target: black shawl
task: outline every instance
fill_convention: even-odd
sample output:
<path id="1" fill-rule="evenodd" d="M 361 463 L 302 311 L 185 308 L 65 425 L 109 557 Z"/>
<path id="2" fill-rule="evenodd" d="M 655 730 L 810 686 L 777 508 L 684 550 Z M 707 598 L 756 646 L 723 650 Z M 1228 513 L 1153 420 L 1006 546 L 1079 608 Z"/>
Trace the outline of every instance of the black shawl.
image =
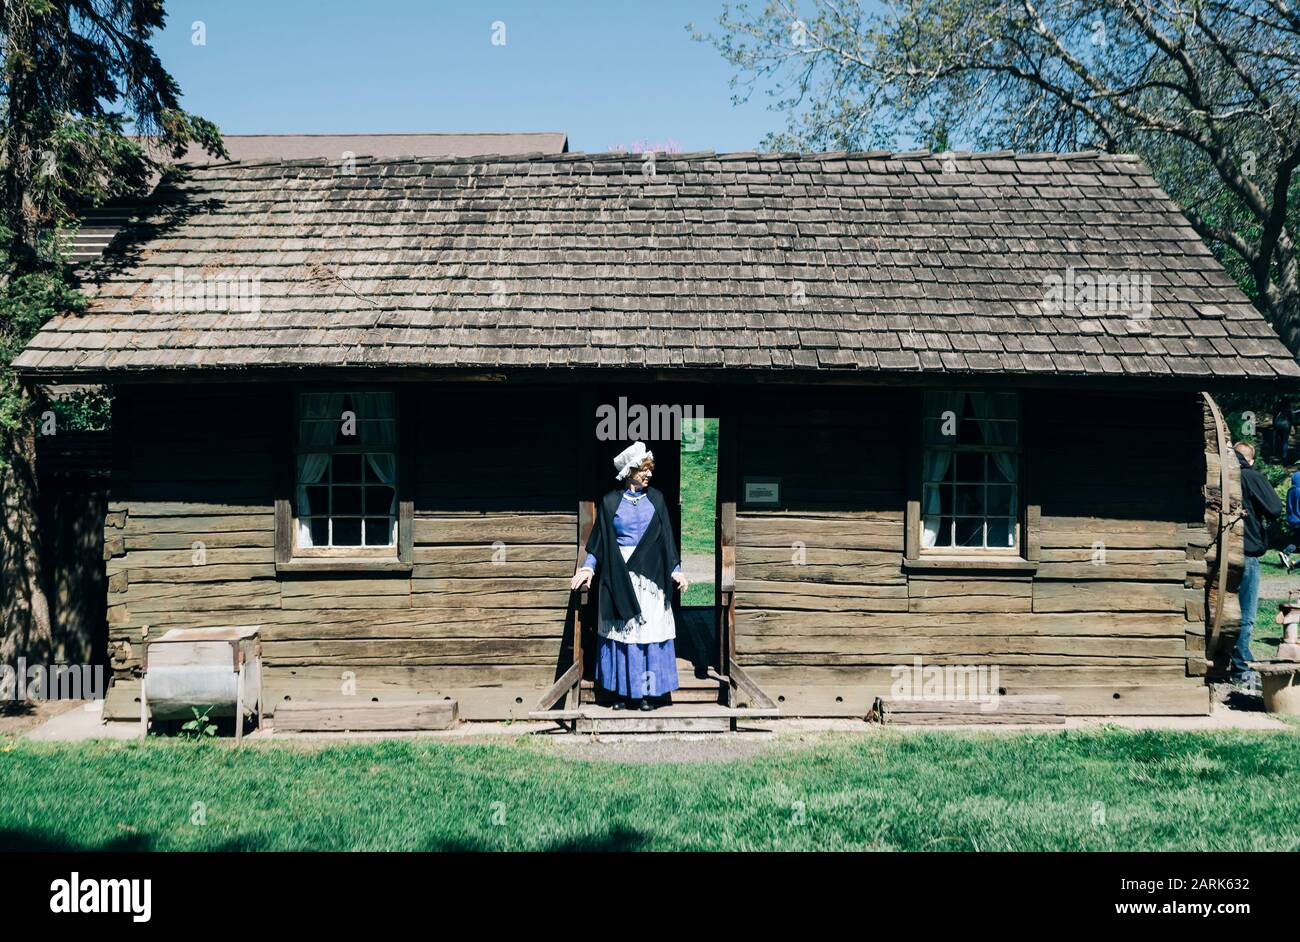
<path id="1" fill-rule="evenodd" d="M 624 492 L 621 488 L 611 491 L 598 503 L 596 519 L 585 550 L 595 557 L 599 592 L 600 617 L 602 621 L 627 621 L 642 614 L 628 572 L 634 572 L 650 580 L 663 591 L 667 600 L 671 601 L 670 582 L 672 572 L 679 564 L 675 538 L 662 494 L 654 488 L 647 488 L 646 495 L 655 511 L 642 538 L 628 560 L 623 560 L 614 527 L 614 519 Z"/>

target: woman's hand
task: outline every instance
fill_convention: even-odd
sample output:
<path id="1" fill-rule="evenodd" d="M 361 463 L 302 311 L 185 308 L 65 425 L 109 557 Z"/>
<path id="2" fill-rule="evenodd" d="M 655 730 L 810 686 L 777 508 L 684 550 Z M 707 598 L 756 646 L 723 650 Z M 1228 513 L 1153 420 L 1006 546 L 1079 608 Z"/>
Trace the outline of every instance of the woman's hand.
<path id="1" fill-rule="evenodd" d="M 594 574 L 593 570 L 588 568 L 579 568 L 575 573 L 571 581 L 571 590 L 574 591 L 584 588 L 590 585 Z"/>
<path id="2" fill-rule="evenodd" d="M 672 579 L 680 591 L 684 592 L 688 589 L 689 585 L 688 581 L 682 572 L 674 572 L 672 575 Z"/>

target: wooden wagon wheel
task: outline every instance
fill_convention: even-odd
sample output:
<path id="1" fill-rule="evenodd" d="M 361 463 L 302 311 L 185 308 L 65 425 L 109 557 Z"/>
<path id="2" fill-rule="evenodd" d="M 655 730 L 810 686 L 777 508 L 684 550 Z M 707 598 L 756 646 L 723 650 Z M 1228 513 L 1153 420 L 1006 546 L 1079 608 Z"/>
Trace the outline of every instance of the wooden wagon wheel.
<path id="1" fill-rule="evenodd" d="M 1235 549 L 1233 532 L 1243 517 L 1240 495 L 1240 480 L 1227 426 L 1219 406 L 1208 393 L 1202 392 L 1204 403 L 1213 421 L 1214 437 L 1219 466 L 1217 478 L 1218 505 L 1215 540 L 1214 571 L 1208 572 L 1207 587 L 1214 586 L 1215 592 L 1207 592 L 1207 620 L 1209 631 L 1206 650 L 1207 658 L 1213 659 L 1219 646 L 1228 594 L 1229 578 Z M 1212 505 L 1211 481 L 1207 480 L 1207 519 Z"/>

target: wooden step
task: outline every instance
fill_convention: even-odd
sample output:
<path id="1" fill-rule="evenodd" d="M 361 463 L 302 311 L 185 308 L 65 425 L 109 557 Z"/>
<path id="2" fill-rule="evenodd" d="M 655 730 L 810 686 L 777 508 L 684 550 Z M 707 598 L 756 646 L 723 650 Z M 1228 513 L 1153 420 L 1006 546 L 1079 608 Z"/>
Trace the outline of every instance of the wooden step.
<path id="1" fill-rule="evenodd" d="M 575 722 L 575 732 L 582 734 L 601 733 L 611 734 L 622 733 L 723 733 L 731 731 L 732 720 L 725 717 L 681 717 L 655 716 L 649 713 L 615 718 L 592 718 L 580 717 Z"/>
<path id="2" fill-rule="evenodd" d="M 720 689 L 717 683 L 713 683 L 709 687 L 685 687 L 671 692 L 671 700 L 673 704 L 686 703 L 719 704 Z M 584 685 L 583 690 L 583 703 L 594 703 L 598 695 L 594 688 Z"/>
<path id="3" fill-rule="evenodd" d="M 671 692 L 672 703 L 697 703 L 718 704 L 720 696 L 720 681 L 715 678 L 697 678 L 689 662 L 678 660 L 679 688 Z M 583 699 L 587 702 L 594 702 L 596 698 L 596 686 L 593 681 L 584 679 L 582 683 Z"/>
<path id="4" fill-rule="evenodd" d="M 273 727 L 277 732 L 312 732 L 335 731 L 374 732 L 444 730 L 457 725 L 458 708 L 456 700 L 429 700 L 400 701 L 292 701 L 279 704 L 275 712 Z"/>
<path id="5" fill-rule="evenodd" d="M 779 710 L 768 708 L 729 708 L 721 705 L 701 704 L 674 704 L 651 711 L 615 710 L 603 706 L 585 705 L 573 710 L 534 711 L 529 714 L 529 720 L 550 720 L 563 723 L 570 722 L 577 733 L 661 733 L 728 732 L 737 720 L 771 719 L 780 716 Z"/>

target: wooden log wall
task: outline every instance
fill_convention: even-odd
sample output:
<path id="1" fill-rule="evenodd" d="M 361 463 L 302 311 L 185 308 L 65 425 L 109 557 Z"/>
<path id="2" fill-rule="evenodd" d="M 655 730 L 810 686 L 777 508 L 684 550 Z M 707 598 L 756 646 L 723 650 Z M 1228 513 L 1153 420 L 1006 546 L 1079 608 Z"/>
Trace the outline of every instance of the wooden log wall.
<path id="1" fill-rule="evenodd" d="M 789 715 L 863 715 L 877 696 L 888 697 L 896 665 L 998 665 L 1003 693 L 1058 695 L 1072 713 L 1200 713 L 1209 707 L 1203 683 L 1207 467 L 1201 407 L 1195 397 L 1035 392 L 1024 397 L 1023 497 L 1031 504 L 1036 566 L 1033 572 L 933 571 L 905 566 L 905 510 L 917 453 L 916 390 L 843 388 L 757 388 L 736 401 L 732 491 L 744 476 L 781 478 L 782 503 L 774 509 L 741 507 L 737 520 L 737 660 Z M 402 392 L 402 434 L 414 483 L 413 557 L 410 572 L 277 573 L 274 547 L 278 457 L 290 444 L 286 408 L 268 408 L 285 390 L 211 385 L 119 390 L 112 498 L 105 521 L 111 655 L 119 675 L 137 668 L 141 638 L 176 627 L 257 623 L 264 639 L 269 707 L 289 699 L 453 697 L 469 719 L 522 716 L 558 673 L 577 526 L 576 509 L 590 467 L 577 394 L 571 390 L 411 387 Z"/>
<path id="2" fill-rule="evenodd" d="M 116 673 L 127 678 L 138 668 L 140 640 L 178 626 L 261 625 L 269 708 L 287 700 L 455 698 L 465 719 L 523 716 L 555 676 L 557 651 L 564 631 L 577 528 L 577 419 L 564 393 L 484 389 L 444 393 L 430 386 L 403 391 L 401 436 L 413 456 L 414 546 L 410 572 L 276 573 L 274 543 L 275 455 L 291 445 L 286 409 L 268 408 L 268 402 L 291 391 L 215 386 L 177 386 L 164 389 L 125 386 L 119 393 L 113 495 L 105 525 L 111 652 Z M 130 716 L 131 704 L 109 705 Z"/>
<path id="3" fill-rule="evenodd" d="M 1066 713 L 1196 714 L 1208 711 L 1208 694 L 1198 675 L 1204 673 L 1205 467 L 1201 412 L 1197 397 L 1034 392 L 1024 397 L 1022 495 L 1035 509 L 1031 521 L 1039 558 L 1034 572 L 910 570 L 903 562 L 909 452 L 919 448 L 916 391 L 829 389 L 747 395 L 739 420 L 736 476 L 780 477 L 782 504 L 774 509 L 739 506 L 737 525 L 737 659 L 788 715 L 864 715 L 877 696 L 888 697 L 896 665 L 997 665 L 1003 694 L 1058 694 Z"/>

